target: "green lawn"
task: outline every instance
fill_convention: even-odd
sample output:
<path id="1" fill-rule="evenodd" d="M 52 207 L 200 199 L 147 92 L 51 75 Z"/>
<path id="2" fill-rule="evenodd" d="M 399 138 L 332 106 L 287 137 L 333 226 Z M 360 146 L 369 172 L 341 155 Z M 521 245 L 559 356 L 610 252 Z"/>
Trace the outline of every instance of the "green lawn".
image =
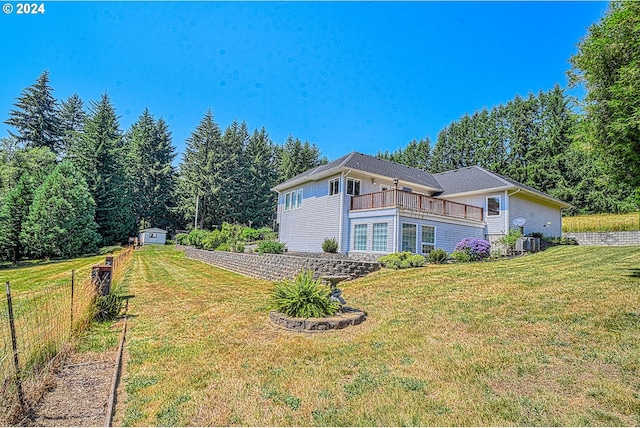
<path id="1" fill-rule="evenodd" d="M 640 247 L 601 248 L 589 247 L 557 247 L 538 254 L 494 262 L 435 266 L 403 271 L 382 271 L 341 286 L 349 305 L 368 311 L 369 317 L 363 324 L 340 331 L 314 334 L 295 334 L 275 328 L 268 320 L 268 297 L 272 283 L 247 278 L 184 258 L 183 254 L 167 247 L 149 247 L 135 253 L 128 283 L 132 294 L 123 384 L 126 396 L 119 398 L 118 422 L 127 425 L 334 425 L 623 425 L 640 426 Z"/>
<path id="2" fill-rule="evenodd" d="M 71 271 L 75 270 L 78 278 L 83 279 L 89 278 L 91 274 L 91 268 L 93 265 L 104 264 L 106 255 L 97 255 L 59 261 L 30 261 L 22 263 L 16 267 L 6 265 L 0 269 L 0 280 L 3 286 L 8 280 L 11 284 L 12 292 L 17 292 L 38 289 L 51 285 L 60 281 L 71 281 Z"/>

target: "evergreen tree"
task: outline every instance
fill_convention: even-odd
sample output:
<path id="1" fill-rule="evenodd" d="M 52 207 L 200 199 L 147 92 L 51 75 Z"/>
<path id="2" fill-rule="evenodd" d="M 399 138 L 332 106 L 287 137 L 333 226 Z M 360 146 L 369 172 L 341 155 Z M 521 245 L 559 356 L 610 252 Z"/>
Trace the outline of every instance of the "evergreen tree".
<path id="1" fill-rule="evenodd" d="M 5 196 L 0 213 L 0 257 L 4 260 L 8 260 L 16 264 L 25 256 L 25 249 L 20 235 L 23 228 L 23 224 L 27 218 L 33 198 L 33 190 L 31 180 L 27 174 L 23 174 L 15 187 Z"/>
<path id="2" fill-rule="evenodd" d="M 66 100 L 62 101 L 60 109 L 60 123 L 62 135 L 61 154 L 65 155 L 67 152 L 69 147 L 74 145 L 79 138 L 84 129 L 84 125 L 87 116 L 84 110 L 84 104 L 80 97 L 75 93 Z"/>
<path id="3" fill-rule="evenodd" d="M 96 205 L 96 221 L 98 225 L 98 231 L 102 238 L 102 245 L 113 245 L 121 242 L 135 232 L 135 216 L 132 191 L 126 176 L 126 164 L 128 150 L 121 135 L 117 115 L 108 96 L 104 93 L 99 102 L 91 102 L 90 112 L 85 122 L 84 131 L 81 136 L 69 149 L 69 158 L 85 180 Z"/>
<path id="4" fill-rule="evenodd" d="M 179 167 L 179 176 L 176 196 L 179 202 L 177 207 L 177 211 L 189 225 L 194 225 L 197 205 L 197 223 L 202 230 L 205 225 L 211 226 L 222 223 L 216 223 L 213 203 L 216 190 L 213 186 L 213 167 L 217 149 L 221 146 L 222 135 L 219 127 L 214 119 L 212 111 L 208 110 L 198 125 L 187 140 L 182 162 Z"/>
<path id="5" fill-rule="evenodd" d="M 276 183 L 277 172 L 275 154 L 275 148 L 264 127 L 260 131 L 255 130 L 249 139 L 243 154 L 246 169 L 246 176 L 244 196 L 247 208 L 245 212 L 243 223 L 249 224 L 255 227 L 267 226 L 271 227 L 277 203 L 276 194 L 270 190 Z"/>
<path id="6" fill-rule="evenodd" d="M 20 234 L 20 240 L 24 243 L 30 254 L 37 258 L 69 258 L 96 251 L 100 239 L 94 219 L 95 211 L 95 204 L 90 194 L 85 181 L 77 173 L 75 167 L 68 162 L 63 162 L 55 168 L 35 192 L 33 200 Z"/>
<path id="7" fill-rule="evenodd" d="M 62 134 L 57 102 L 52 93 L 52 89 L 49 85 L 49 71 L 43 71 L 34 85 L 25 88 L 15 104 L 16 109 L 11 111 L 9 119 L 4 122 L 17 130 L 16 134 L 9 131 L 12 136 L 16 137 L 19 143 L 24 144 L 26 148 L 41 147 L 48 147 L 55 153 L 59 153 L 62 138 Z"/>
<path id="8" fill-rule="evenodd" d="M 631 1 L 613 1 L 604 17 L 597 23 L 590 27 L 587 34 L 578 45 L 578 53 L 571 58 L 572 69 L 569 74 L 572 84 L 583 84 L 587 91 L 584 101 L 584 107 L 588 119 L 591 144 L 603 153 L 609 172 L 622 182 L 636 188 L 638 202 L 640 206 L 640 13 L 640 3 Z"/>
<path id="9" fill-rule="evenodd" d="M 0 200 L 12 189 L 17 186 L 21 176 L 26 174 L 30 179 L 35 190 L 44 180 L 47 175 L 51 172 L 57 163 L 56 156 L 49 148 L 43 147 L 38 148 L 26 149 L 19 149 L 9 152 L 1 151 L 2 155 L 0 163 Z"/>
<path id="10" fill-rule="evenodd" d="M 211 184 L 214 198 L 215 210 L 214 223 L 220 225 L 224 222 L 232 223 L 242 223 L 246 221 L 245 216 L 248 206 L 246 199 L 246 186 L 249 178 L 246 173 L 248 168 L 243 159 L 243 152 L 249 138 L 249 132 L 245 122 L 239 123 L 235 119 L 227 128 L 221 138 L 221 146 L 214 151 L 210 166 L 213 173 Z"/>
<path id="11" fill-rule="evenodd" d="M 175 149 L 172 145 L 170 132 L 165 121 L 161 119 L 155 120 L 146 108 L 138 120 L 134 123 L 127 135 L 128 146 L 130 147 L 129 167 L 130 179 L 132 186 L 134 206 L 140 228 L 149 227 L 157 227 L 165 229 L 175 229 L 172 213 L 175 173 L 172 162 L 175 157 Z"/>
<path id="12" fill-rule="evenodd" d="M 278 180 L 282 182 L 294 177 L 314 167 L 327 163 L 326 157 L 321 157 L 321 152 L 317 146 L 306 141 L 303 143 L 298 139 L 290 135 L 285 143 L 277 149 Z"/>
<path id="13" fill-rule="evenodd" d="M 398 149 L 390 154 L 388 151 L 382 152 L 378 152 L 376 156 L 380 158 L 407 165 L 408 166 L 426 171 L 429 171 L 431 166 L 431 144 L 428 137 L 420 140 L 413 140 L 408 143 L 406 147 Z"/>

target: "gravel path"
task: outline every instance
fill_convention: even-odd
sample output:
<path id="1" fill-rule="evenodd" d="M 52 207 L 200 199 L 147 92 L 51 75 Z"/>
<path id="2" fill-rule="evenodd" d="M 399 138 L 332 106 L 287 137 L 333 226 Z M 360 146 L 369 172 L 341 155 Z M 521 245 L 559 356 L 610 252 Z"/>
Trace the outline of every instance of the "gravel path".
<path id="1" fill-rule="evenodd" d="M 35 426 L 104 426 L 109 396 L 115 366 L 116 354 L 115 350 L 102 353 L 92 353 L 72 354 L 66 360 L 63 366 L 54 376 L 52 389 L 45 393 L 44 397 L 35 409 L 34 414 L 28 425 Z"/>

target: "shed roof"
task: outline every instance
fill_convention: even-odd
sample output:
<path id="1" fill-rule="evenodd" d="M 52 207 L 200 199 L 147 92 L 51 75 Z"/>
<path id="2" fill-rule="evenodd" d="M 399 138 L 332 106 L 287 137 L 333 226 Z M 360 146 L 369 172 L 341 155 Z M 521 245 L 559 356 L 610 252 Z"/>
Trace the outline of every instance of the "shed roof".
<path id="1" fill-rule="evenodd" d="M 148 228 L 140 230 L 140 233 L 150 232 L 153 233 L 167 233 L 167 231 L 162 229 L 156 228 Z"/>

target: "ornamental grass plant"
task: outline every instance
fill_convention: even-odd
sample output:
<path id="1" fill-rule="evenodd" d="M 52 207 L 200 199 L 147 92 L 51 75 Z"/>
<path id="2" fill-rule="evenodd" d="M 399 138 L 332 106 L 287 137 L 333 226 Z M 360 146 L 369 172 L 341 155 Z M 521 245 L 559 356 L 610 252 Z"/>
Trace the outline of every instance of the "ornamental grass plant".
<path id="1" fill-rule="evenodd" d="M 317 318 L 331 316 L 335 315 L 340 308 L 338 303 L 330 300 L 327 287 L 323 286 L 320 279 L 314 279 L 312 271 L 307 270 L 299 273 L 295 280 L 286 279 L 276 284 L 272 296 L 272 308 L 288 316 L 298 318 L 308 318 L 312 317 Z"/>

